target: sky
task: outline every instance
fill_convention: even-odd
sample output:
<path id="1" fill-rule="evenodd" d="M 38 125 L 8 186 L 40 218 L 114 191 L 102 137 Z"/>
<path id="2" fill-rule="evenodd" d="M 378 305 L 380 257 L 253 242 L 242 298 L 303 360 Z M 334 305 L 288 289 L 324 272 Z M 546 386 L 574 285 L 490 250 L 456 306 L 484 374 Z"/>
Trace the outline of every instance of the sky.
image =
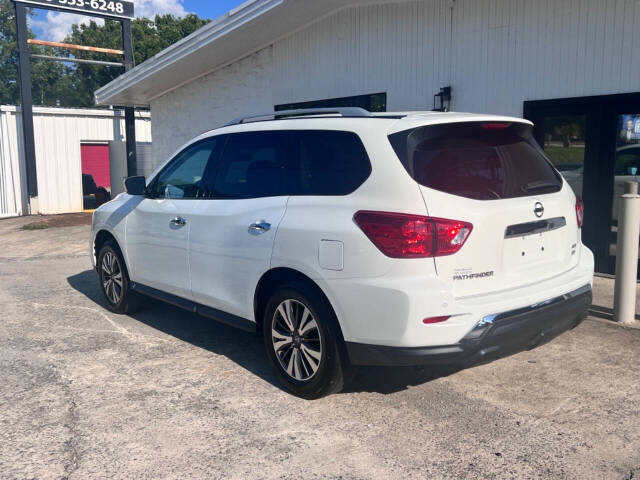
<path id="1" fill-rule="evenodd" d="M 244 2 L 244 0 L 133 0 L 136 16 L 152 17 L 156 14 L 170 13 L 178 16 L 182 16 L 188 13 L 194 13 L 203 18 L 215 19 Z M 37 39 L 56 41 L 61 41 L 71 30 L 71 26 L 75 23 L 89 22 L 90 17 L 44 10 L 35 9 L 36 15 L 31 21 L 31 27 Z"/>

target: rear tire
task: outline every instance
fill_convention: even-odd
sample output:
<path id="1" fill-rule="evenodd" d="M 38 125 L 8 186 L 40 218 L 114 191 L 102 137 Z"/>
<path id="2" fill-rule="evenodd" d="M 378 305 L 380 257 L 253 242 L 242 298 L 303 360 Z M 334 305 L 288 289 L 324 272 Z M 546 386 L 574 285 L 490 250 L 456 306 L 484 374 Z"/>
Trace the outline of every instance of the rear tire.
<path id="1" fill-rule="evenodd" d="M 263 322 L 264 343 L 269 360 L 284 388 L 296 396 L 307 399 L 316 399 L 342 390 L 344 385 L 344 375 L 338 347 L 339 337 L 336 331 L 338 324 L 332 309 L 326 300 L 311 289 L 302 284 L 286 284 L 277 289 L 268 301 Z"/>
<path id="2" fill-rule="evenodd" d="M 140 308 L 141 303 L 141 299 L 140 295 L 131 290 L 129 277 L 124 260 L 119 248 L 115 242 L 111 240 L 107 240 L 100 249 L 97 260 L 97 271 L 99 278 L 101 290 L 107 303 L 107 308 L 114 313 L 125 314 L 131 313 Z"/>

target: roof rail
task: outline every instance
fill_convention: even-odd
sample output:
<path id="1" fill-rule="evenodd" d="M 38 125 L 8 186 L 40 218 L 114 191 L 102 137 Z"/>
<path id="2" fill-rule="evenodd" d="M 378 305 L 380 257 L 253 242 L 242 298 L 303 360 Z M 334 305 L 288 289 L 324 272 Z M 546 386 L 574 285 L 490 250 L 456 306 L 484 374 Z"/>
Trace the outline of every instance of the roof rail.
<path id="1" fill-rule="evenodd" d="M 319 115 L 336 114 L 345 117 L 353 117 L 358 118 L 363 117 L 372 117 L 372 114 L 368 111 L 359 107 L 337 107 L 335 108 L 326 108 L 304 109 L 278 111 L 274 112 L 237 118 L 225 125 L 226 126 L 236 125 L 245 123 L 249 120 L 262 121 L 260 120 L 255 120 L 265 117 L 274 117 L 266 120 L 275 120 L 287 117 L 294 117 Z"/>

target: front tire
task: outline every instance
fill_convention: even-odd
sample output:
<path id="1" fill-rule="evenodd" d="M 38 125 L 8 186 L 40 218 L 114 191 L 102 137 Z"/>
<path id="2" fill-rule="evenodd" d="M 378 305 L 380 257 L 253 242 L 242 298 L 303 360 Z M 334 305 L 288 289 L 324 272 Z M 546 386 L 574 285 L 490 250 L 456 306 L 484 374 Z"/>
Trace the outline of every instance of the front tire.
<path id="1" fill-rule="evenodd" d="M 123 257 L 117 245 L 113 241 L 109 240 L 100 248 L 97 261 L 97 271 L 99 278 L 101 290 L 107 303 L 107 308 L 115 313 L 124 314 L 131 313 L 139 308 L 140 304 L 140 298 L 138 294 L 131 290 L 129 277 Z"/>
<path id="2" fill-rule="evenodd" d="M 308 399 L 315 399 L 342 390 L 344 383 L 344 377 L 338 349 L 337 320 L 328 302 L 314 291 L 302 285 L 291 284 L 280 287 L 271 297 L 267 305 L 263 322 L 264 341 L 267 355 L 282 385 L 290 392 L 297 396 Z"/>

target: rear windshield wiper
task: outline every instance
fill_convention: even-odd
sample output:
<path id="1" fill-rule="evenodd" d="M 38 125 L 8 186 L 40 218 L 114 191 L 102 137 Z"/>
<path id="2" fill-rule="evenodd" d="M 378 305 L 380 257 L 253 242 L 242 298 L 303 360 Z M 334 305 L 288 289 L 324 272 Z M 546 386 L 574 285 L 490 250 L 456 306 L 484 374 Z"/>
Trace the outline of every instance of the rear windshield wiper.
<path id="1" fill-rule="evenodd" d="M 559 184 L 555 182 L 543 181 L 533 181 L 521 186 L 522 191 L 527 193 L 532 191 L 553 188 L 558 188 Z"/>

